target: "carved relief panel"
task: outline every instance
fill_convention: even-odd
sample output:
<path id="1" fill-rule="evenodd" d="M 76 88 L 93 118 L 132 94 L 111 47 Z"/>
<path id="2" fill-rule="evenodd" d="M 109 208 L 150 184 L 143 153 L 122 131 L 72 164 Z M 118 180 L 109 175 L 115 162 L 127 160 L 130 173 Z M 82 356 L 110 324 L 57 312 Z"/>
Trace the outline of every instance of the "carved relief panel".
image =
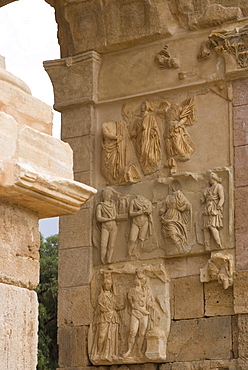
<path id="1" fill-rule="evenodd" d="M 195 105 L 195 101 L 193 97 L 184 100 L 180 103 L 171 101 L 161 98 L 140 103 L 125 103 L 122 107 L 122 121 L 109 121 L 103 122 L 101 126 L 102 136 L 101 172 L 108 184 L 112 185 L 117 184 L 129 184 L 138 182 L 145 176 L 150 175 L 166 168 L 170 168 L 170 173 L 175 173 L 177 170 L 177 161 L 189 161 L 195 150 L 195 145 L 187 128 L 194 124 L 196 120 Z"/>
<path id="2" fill-rule="evenodd" d="M 138 183 L 128 187 L 105 188 L 97 195 L 95 208 L 93 241 L 94 245 L 94 264 L 109 264 L 115 262 L 135 260 L 142 260 L 172 256 L 202 253 L 208 251 L 233 248 L 232 231 L 233 219 L 232 206 L 232 174 L 228 168 L 223 168 L 196 174 L 192 173 L 178 173 L 173 176 L 143 183 Z"/>
<path id="3" fill-rule="evenodd" d="M 200 172 L 223 165 L 230 166 L 230 132 L 228 107 L 229 101 L 227 84 L 223 82 L 219 84 L 212 84 L 188 93 L 188 97 L 183 93 L 166 96 L 159 96 L 145 100 L 137 99 L 123 103 L 112 103 L 99 108 L 99 135 L 96 143 L 102 175 L 99 188 L 109 185 L 118 185 L 133 184 L 143 181 L 154 180 L 160 177 L 168 177 L 178 172 Z M 206 100 L 211 108 L 206 110 Z M 204 162 L 200 159 L 204 157 Z"/>
<path id="4" fill-rule="evenodd" d="M 169 287 L 169 280 L 163 264 L 158 262 L 157 264 L 139 264 L 129 263 L 122 266 L 113 266 L 109 269 L 102 269 L 95 272 L 91 282 L 91 301 L 94 311 L 92 320 L 89 331 L 88 349 L 91 362 L 95 365 L 124 364 L 151 362 L 163 362 L 166 358 L 166 344 L 170 329 L 170 310 Z"/>

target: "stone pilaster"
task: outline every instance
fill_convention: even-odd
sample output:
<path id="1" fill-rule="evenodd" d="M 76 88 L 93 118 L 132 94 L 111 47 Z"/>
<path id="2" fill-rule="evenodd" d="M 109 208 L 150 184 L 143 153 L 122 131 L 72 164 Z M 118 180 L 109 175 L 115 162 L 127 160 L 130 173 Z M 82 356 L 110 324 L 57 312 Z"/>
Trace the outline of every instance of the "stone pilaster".
<path id="1" fill-rule="evenodd" d="M 90 294 L 89 285 L 92 272 L 93 247 L 92 242 L 92 227 L 93 207 L 90 201 L 75 216 L 65 216 L 60 218 L 59 259 L 59 285 L 58 320 L 59 330 L 58 334 L 59 350 L 59 363 L 61 367 L 68 366 L 83 366 L 88 364 L 87 355 L 87 332 L 91 319 Z M 87 52 L 76 56 L 44 63 L 45 68 L 49 75 L 54 86 L 55 102 L 55 109 L 60 110 L 62 114 L 62 128 L 61 135 L 64 142 L 68 143 L 73 150 L 74 176 L 77 181 L 96 186 L 96 177 L 94 171 L 96 163 L 94 154 L 95 150 L 95 104 L 98 100 L 98 76 L 101 63 L 101 58 L 99 54 L 94 52 Z"/>

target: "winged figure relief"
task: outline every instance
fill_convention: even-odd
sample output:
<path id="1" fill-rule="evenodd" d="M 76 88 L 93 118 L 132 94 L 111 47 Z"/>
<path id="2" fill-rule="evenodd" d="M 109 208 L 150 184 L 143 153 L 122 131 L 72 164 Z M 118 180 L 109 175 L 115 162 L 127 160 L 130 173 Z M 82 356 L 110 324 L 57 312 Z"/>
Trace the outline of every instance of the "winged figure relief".
<path id="1" fill-rule="evenodd" d="M 180 161 L 188 161 L 195 150 L 195 146 L 187 130 L 187 126 L 192 126 L 196 119 L 194 98 L 190 98 L 183 101 L 181 105 L 176 104 L 172 104 L 168 109 L 166 113 L 167 131 L 165 135 L 167 154 L 169 158 L 173 158 Z"/>

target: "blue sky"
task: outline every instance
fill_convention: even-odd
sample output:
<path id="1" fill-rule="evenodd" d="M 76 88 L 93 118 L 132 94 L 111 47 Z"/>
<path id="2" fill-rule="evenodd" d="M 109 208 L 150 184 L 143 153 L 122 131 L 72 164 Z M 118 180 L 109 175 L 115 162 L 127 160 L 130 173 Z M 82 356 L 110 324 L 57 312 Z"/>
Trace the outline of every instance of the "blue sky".
<path id="1" fill-rule="evenodd" d="M 53 107 L 53 89 L 49 78 L 43 67 L 43 61 L 46 60 L 60 59 L 60 54 L 57 39 L 57 27 L 54 15 L 54 9 L 43 0 L 19 0 L 0 8 L 0 55 L 4 56 L 6 60 L 6 69 L 11 73 L 23 80 L 30 88 L 33 96 L 37 98 Z M 40 221 L 40 230 L 45 238 L 58 232 L 58 218 L 53 219 L 45 219 Z M 54 112 L 54 124 L 53 135 L 60 138 L 60 114 Z"/>

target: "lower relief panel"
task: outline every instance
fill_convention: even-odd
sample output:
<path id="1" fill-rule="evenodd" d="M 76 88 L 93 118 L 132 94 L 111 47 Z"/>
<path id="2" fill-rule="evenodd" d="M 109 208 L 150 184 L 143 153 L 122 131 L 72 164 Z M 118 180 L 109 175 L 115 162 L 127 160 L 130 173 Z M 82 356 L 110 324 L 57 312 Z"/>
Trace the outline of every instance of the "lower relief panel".
<path id="1" fill-rule="evenodd" d="M 162 260 L 158 260 L 154 264 L 145 264 L 137 262 L 130 262 L 123 265 L 113 265 L 108 268 L 98 269 L 94 274 L 91 283 L 91 302 L 94 310 L 92 322 L 89 331 L 89 345 L 88 349 L 91 362 L 95 365 L 126 364 L 150 362 L 163 362 L 166 358 L 166 344 L 170 329 L 170 313 L 169 282 L 165 268 Z"/>

